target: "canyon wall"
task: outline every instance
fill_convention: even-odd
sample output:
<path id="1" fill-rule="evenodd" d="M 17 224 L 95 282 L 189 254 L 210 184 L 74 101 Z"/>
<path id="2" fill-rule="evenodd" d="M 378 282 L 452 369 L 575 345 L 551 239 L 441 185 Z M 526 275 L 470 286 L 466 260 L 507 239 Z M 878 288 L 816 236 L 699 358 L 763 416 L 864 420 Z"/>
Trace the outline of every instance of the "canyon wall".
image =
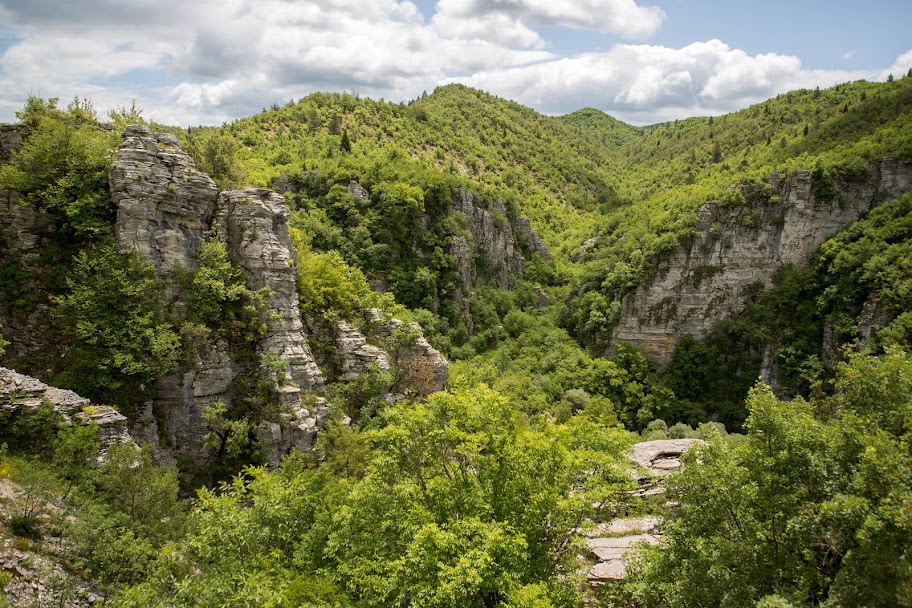
<path id="1" fill-rule="evenodd" d="M 731 188 L 742 188 L 746 201 L 744 205 L 726 206 L 711 202 L 700 207 L 694 240 L 660 263 L 652 277 L 623 299 L 620 319 L 613 331 L 612 339 L 624 341 L 644 349 L 664 364 L 670 359 L 678 339 L 686 333 L 700 338 L 710 327 L 730 313 L 740 310 L 751 293 L 770 287 L 776 271 L 784 265 L 802 266 L 808 263 L 816 250 L 827 238 L 857 220 L 879 202 L 897 197 L 912 189 L 912 165 L 889 158 L 870 165 L 865 179 L 836 185 L 836 195 L 819 201 L 811 171 L 802 171 L 791 179 L 783 180 L 776 174 L 770 178 L 771 197 L 759 197 L 748 188 L 735 183 Z"/>

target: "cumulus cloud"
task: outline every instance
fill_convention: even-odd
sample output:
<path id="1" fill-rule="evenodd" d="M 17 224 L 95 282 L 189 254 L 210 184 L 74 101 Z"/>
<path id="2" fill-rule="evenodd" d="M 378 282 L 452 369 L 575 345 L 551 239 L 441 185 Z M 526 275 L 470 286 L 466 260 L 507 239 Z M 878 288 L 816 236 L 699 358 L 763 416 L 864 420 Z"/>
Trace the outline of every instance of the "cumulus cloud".
<path id="1" fill-rule="evenodd" d="M 751 55 L 717 40 L 692 44 L 679 49 L 649 45 L 617 45 L 605 53 L 591 53 L 518 67 L 481 71 L 466 77 L 452 79 L 532 106 L 547 113 L 563 113 L 587 106 L 596 107 L 630 122 L 642 124 L 700 114 L 715 114 L 734 110 L 795 88 L 826 87 L 843 81 L 877 76 L 874 71 L 805 70 L 797 57 L 772 53 Z"/>
<path id="2" fill-rule="evenodd" d="M 583 29 L 635 40 L 653 35 L 666 19 L 662 10 L 637 0 L 439 0 L 429 20 L 408 0 L 19 0 L 0 0 L 0 120 L 10 120 L 28 94 L 69 99 L 75 95 L 91 97 L 102 112 L 135 99 L 150 118 L 171 124 L 215 124 L 318 91 L 354 91 L 364 95 L 398 101 L 413 98 L 446 82 L 459 81 L 527 104 L 543 112 L 560 113 L 591 105 L 640 124 L 688 115 L 727 111 L 792 88 L 822 86 L 854 78 L 885 78 L 890 70 L 898 77 L 912 65 L 912 50 L 884 72 L 808 71 L 796 57 L 771 53 L 752 55 L 714 39 L 676 49 L 646 44 L 616 44 L 607 51 L 563 57 L 556 54 L 542 34 L 556 27 Z"/>
<path id="3" fill-rule="evenodd" d="M 899 56 L 891 66 L 881 71 L 878 75 L 878 80 L 884 80 L 891 74 L 895 77 L 900 77 L 906 75 L 912 68 L 912 49 Z"/>
<path id="4" fill-rule="evenodd" d="M 538 34 L 527 25 L 557 25 L 579 29 L 618 34 L 628 38 L 639 39 L 648 38 L 658 30 L 666 16 L 660 8 L 651 6 L 640 6 L 633 0 L 439 0 L 432 24 L 438 31 L 454 33 L 463 38 L 479 37 L 507 44 L 541 48 L 546 44 Z"/>

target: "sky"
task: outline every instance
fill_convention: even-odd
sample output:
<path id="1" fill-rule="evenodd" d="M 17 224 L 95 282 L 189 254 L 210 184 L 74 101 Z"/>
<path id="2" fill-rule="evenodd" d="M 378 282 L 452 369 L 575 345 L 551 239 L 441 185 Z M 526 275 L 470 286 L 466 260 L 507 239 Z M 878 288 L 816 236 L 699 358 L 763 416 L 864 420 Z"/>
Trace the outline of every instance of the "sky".
<path id="1" fill-rule="evenodd" d="M 396 102 L 407 101 L 446 83 L 460 82 L 554 115 L 593 106 L 629 123 L 641 125 L 698 115 L 715 115 L 734 111 L 791 89 L 825 87 L 853 79 L 883 80 L 891 73 L 898 77 L 912 68 L 912 0 L 903 0 L 513 0 L 0 0 L 0 121 L 11 122 L 29 95 L 60 98 L 63 106 L 75 96 L 91 99 L 100 115 L 135 102 L 148 120 L 184 126 L 224 123 L 320 91 L 342 91 Z"/>

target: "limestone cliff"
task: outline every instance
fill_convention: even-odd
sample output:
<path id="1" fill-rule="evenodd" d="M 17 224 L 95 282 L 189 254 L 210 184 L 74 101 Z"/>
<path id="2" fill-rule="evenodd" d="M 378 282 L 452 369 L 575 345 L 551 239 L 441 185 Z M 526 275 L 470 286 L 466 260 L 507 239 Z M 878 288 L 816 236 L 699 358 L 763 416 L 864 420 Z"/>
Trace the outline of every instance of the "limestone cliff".
<path id="1" fill-rule="evenodd" d="M 803 171 L 790 180 L 781 180 L 777 174 L 770 178 L 770 188 L 775 196 L 768 199 L 756 197 L 749 189 L 743 188 L 747 205 L 729 207 L 710 202 L 700 208 L 694 241 L 660 262 L 654 276 L 623 299 L 620 319 L 611 337 L 641 347 L 664 363 L 668 361 L 679 337 L 686 333 L 699 337 L 715 323 L 730 313 L 741 309 L 751 291 L 769 287 L 777 269 L 785 265 L 803 265 L 808 263 L 816 249 L 829 237 L 858 219 L 880 201 L 898 196 L 912 189 L 912 165 L 888 158 L 870 165 L 866 179 L 838 185 L 837 194 L 830 200 L 818 200 L 810 171 Z"/>
<path id="2" fill-rule="evenodd" d="M 526 261 L 525 255 L 538 252 L 543 259 L 550 259 L 550 254 L 539 236 L 531 227 L 529 221 L 521 217 L 511 217 L 502 201 L 492 200 L 483 204 L 470 192 L 461 188 L 456 191 L 453 200 L 453 208 L 465 216 L 467 229 L 471 240 L 467 241 L 465 237 L 455 237 L 451 252 L 460 259 L 460 267 L 466 269 L 462 278 L 464 287 L 470 288 L 480 271 L 489 274 L 500 289 L 512 289 L 515 277 L 522 274 Z M 465 252 L 472 252 L 481 261 L 482 269 L 472 262 Z"/>
<path id="3" fill-rule="evenodd" d="M 251 289 L 269 288 L 272 294 L 267 334 L 256 346 L 260 352 L 274 355 L 287 364 L 286 378 L 275 390 L 283 403 L 303 420 L 286 420 L 290 428 L 311 417 L 311 412 L 299 411 L 302 391 L 320 392 L 324 377 L 311 356 L 301 322 L 296 289 L 295 252 L 286 225 L 289 214 L 282 197 L 270 191 L 255 189 L 218 193 L 212 179 L 197 170 L 191 158 L 182 151 L 175 137 L 165 134 L 152 134 L 145 126 L 137 125 L 126 128 L 110 174 L 110 189 L 118 212 L 114 231 L 121 251 L 135 251 L 142 259 L 152 264 L 180 310 L 181 284 L 175 278 L 180 270 L 196 271 L 199 248 L 208 235 L 214 234 L 225 243 L 232 262 L 243 270 Z M 153 399 L 140 415 L 133 431 L 144 439 L 162 438 L 173 454 L 186 456 L 198 464 L 208 460 L 203 440 L 210 428 L 202 416 L 205 409 L 218 401 L 231 404 L 230 386 L 235 378 L 251 371 L 245 362 L 239 361 L 223 339 L 211 339 L 200 348 L 193 363 L 156 381 Z"/>
<path id="4" fill-rule="evenodd" d="M 390 318 L 377 308 L 363 310 L 362 327 L 360 331 L 344 321 L 310 319 L 309 324 L 312 335 L 324 346 L 320 362 L 340 380 L 352 381 L 371 369 L 394 373 L 393 384 L 387 387 L 387 398 L 391 401 L 397 401 L 408 395 L 426 396 L 444 389 L 448 377 L 449 365 L 444 356 L 430 345 L 424 337 L 418 324 L 406 324 L 399 319 Z"/>
<path id="5" fill-rule="evenodd" d="M 48 214 L 22 202 L 20 193 L 10 190 L 0 189 L 0 265 L 7 273 L 12 272 L 17 275 L 15 289 L 8 289 L 0 294 L 0 322 L 3 326 L 3 333 L 11 343 L 8 355 L 9 360 L 21 360 L 42 361 L 49 355 L 49 345 L 44 337 L 48 327 L 48 298 L 35 278 L 42 264 L 42 253 L 55 231 L 54 221 Z M 0 125 L 0 162 L 8 162 L 14 153 L 20 149 L 26 127 L 20 124 Z"/>
<path id="6" fill-rule="evenodd" d="M 461 188 L 455 192 L 452 208 L 466 217 L 466 226 L 469 236 L 457 236 L 452 239 L 450 251 L 456 258 L 460 281 L 457 286 L 456 301 L 462 304 L 462 314 L 470 331 L 472 331 L 472 321 L 466 300 L 480 274 L 490 276 L 499 289 L 511 289 L 517 276 L 522 276 L 528 256 L 537 253 L 545 260 L 551 259 L 550 253 L 538 234 L 533 230 L 529 221 L 521 217 L 512 217 L 501 201 L 495 200 L 482 202 L 469 191 Z"/>

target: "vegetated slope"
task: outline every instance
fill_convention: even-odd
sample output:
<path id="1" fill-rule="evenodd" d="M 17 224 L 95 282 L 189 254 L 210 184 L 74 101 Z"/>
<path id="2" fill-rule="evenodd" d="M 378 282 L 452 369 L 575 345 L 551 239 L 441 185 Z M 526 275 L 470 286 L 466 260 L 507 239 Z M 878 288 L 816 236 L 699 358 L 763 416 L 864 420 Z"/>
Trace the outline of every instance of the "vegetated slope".
<path id="1" fill-rule="evenodd" d="M 596 136 L 602 144 L 621 147 L 631 144 L 642 134 L 642 129 L 625 123 L 599 110 L 592 108 L 584 108 L 558 118 L 562 121 L 575 126 L 584 132 Z"/>
<path id="2" fill-rule="evenodd" d="M 238 155 L 246 180 L 259 185 L 270 185 L 280 176 L 314 171 L 327 181 L 338 183 L 356 179 L 369 190 L 375 183 L 393 178 L 419 186 L 445 181 L 504 201 L 509 206 L 518 206 L 551 247 L 563 241 L 565 231 L 592 225 L 593 213 L 616 200 L 614 185 L 618 180 L 611 157 L 599 141 L 562 122 L 506 100 L 459 85 L 448 85 L 407 105 L 372 100 L 345 94 L 314 94 L 290 104 L 226 125 L 221 130 L 239 142 Z"/>
<path id="3" fill-rule="evenodd" d="M 889 156 L 905 160 L 912 159 L 912 139 L 909 135 L 912 121 L 912 77 L 888 83 L 855 82 L 843 84 L 824 91 L 808 90 L 790 92 L 736 113 L 716 117 L 687 119 L 646 128 L 638 139 L 615 153 L 623 178 L 617 187 L 621 199 L 630 203 L 611 210 L 597 229 L 595 245 L 579 253 L 584 264 L 574 288 L 565 323 L 580 340 L 596 350 L 602 349 L 620 310 L 619 299 L 651 273 L 660 257 L 669 254 L 693 237 L 697 209 L 710 199 L 730 205 L 744 204 L 739 190 L 730 188 L 734 182 L 762 187 L 773 172 L 785 179 L 803 169 L 814 169 L 825 185 L 865 178 L 868 162 Z"/>

